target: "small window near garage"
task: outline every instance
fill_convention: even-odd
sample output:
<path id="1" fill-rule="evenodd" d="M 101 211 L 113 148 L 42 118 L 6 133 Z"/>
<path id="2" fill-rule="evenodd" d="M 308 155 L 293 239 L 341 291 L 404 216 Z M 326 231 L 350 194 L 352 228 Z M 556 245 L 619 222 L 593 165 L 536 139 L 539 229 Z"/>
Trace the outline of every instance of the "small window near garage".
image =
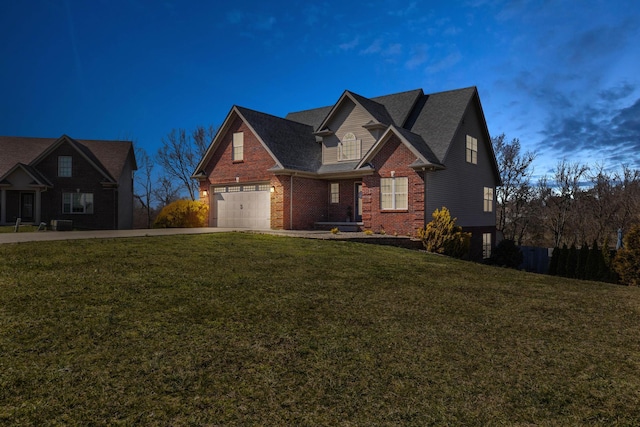
<path id="1" fill-rule="evenodd" d="M 381 210 L 408 210 L 408 177 L 393 177 L 391 178 L 381 178 L 380 182 L 381 200 Z"/>
<path id="2" fill-rule="evenodd" d="M 58 177 L 72 177 L 72 156 L 58 156 Z"/>
<path id="3" fill-rule="evenodd" d="M 240 192 L 241 190 L 241 186 L 237 185 L 239 186 L 230 186 L 227 188 L 227 192 Z"/>
<path id="4" fill-rule="evenodd" d="M 339 183 L 331 183 L 330 186 L 330 203 L 335 204 L 339 203 Z"/>
<path id="5" fill-rule="evenodd" d="M 94 212 L 93 193 L 63 193 L 63 213 L 70 214 L 91 214 Z"/>
<path id="6" fill-rule="evenodd" d="M 466 160 L 468 163 L 477 164 L 477 158 L 478 152 L 477 143 L 477 139 L 468 135 L 466 137 Z"/>
<path id="7" fill-rule="evenodd" d="M 222 193 L 226 192 L 226 187 L 214 187 L 213 191 L 215 192 L 213 193 Z"/>
<path id="8" fill-rule="evenodd" d="M 493 188 L 488 187 L 484 187 L 484 212 L 493 212 L 493 208 L 494 192 Z"/>
<path id="9" fill-rule="evenodd" d="M 243 156 L 244 136 L 243 132 L 238 132 L 233 134 L 233 138 L 232 147 L 233 145 L 232 159 L 234 162 L 238 162 L 243 161 Z"/>
<path id="10" fill-rule="evenodd" d="M 491 257 L 492 241 L 492 234 L 490 233 L 483 233 L 483 258 L 486 259 Z"/>

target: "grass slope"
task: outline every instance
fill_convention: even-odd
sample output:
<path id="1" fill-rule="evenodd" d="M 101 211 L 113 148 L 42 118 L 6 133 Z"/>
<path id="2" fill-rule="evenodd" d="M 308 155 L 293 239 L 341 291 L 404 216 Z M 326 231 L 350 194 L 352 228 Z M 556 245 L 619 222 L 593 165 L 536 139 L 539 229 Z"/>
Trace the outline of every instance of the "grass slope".
<path id="1" fill-rule="evenodd" d="M 0 245 L 0 424 L 152 425 L 335 425 L 356 426 L 411 425 L 636 425 L 640 424 L 640 289 L 525 274 L 390 247 L 234 233 L 226 234 Z"/>

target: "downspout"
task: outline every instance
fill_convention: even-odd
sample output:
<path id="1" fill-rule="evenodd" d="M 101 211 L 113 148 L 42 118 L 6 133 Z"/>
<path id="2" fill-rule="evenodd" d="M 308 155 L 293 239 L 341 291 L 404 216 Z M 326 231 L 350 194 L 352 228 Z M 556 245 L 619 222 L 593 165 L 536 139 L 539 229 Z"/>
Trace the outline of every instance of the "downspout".
<path id="1" fill-rule="evenodd" d="M 293 230 L 293 182 L 294 174 L 292 174 L 290 180 L 290 229 Z"/>
<path id="2" fill-rule="evenodd" d="M 426 168 L 423 168 L 424 190 L 423 205 L 424 203 L 423 216 L 423 230 L 426 229 L 427 221 L 427 195 L 428 191 L 427 187 L 427 178 L 428 174 Z"/>

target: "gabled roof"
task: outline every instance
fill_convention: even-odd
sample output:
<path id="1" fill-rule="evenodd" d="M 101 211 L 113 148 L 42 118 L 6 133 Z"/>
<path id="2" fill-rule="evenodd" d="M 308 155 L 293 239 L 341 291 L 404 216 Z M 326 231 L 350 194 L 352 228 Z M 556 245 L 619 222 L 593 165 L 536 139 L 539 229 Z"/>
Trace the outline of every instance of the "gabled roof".
<path id="1" fill-rule="evenodd" d="M 133 168 L 137 170 L 132 142 L 128 141 L 80 140 L 79 141 L 64 135 L 58 138 L 40 138 L 22 137 L 0 136 L 0 151 L 2 155 L 0 159 L 0 176 L 4 176 L 19 163 L 27 166 L 33 171 L 35 166 L 55 149 L 65 142 L 70 144 L 98 170 L 104 175 L 107 180 L 114 182 L 118 180 L 126 163 L 127 159 L 130 155 L 134 163 Z M 42 173 L 36 172 L 43 178 Z"/>
<path id="2" fill-rule="evenodd" d="M 241 107 L 236 107 L 237 110 L 273 155 L 281 167 L 285 169 L 294 169 L 304 171 L 316 171 L 321 163 L 321 148 L 317 143 L 311 127 L 307 125 Z"/>
<path id="3" fill-rule="evenodd" d="M 2 175 L 0 175 L 0 185 L 11 185 L 6 179 L 17 170 L 20 169 L 24 171 L 24 173 L 31 177 L 33 181 L 29 184 L 35 186 L 52 187 L 53 185 L 47 178 L 36 169 L 32 166 L 21 163 L 17 163 L 11 168 Z"/>
<path id="4" fill-rule="evenodd" d="M 357 165 L 357 169 L 369 163 L 389 139 L 393 135 L 397 136 L 404 145 L 417 156 L 417 161 L 411 166 L 420 167 L 427 167 L 441 168 L 443 167 L 438 159 L 433 153 L 424 141 L 422 137 L 407 130 L 391 125 Z"/>
<path id="5" fill-rule="evenodd" d="M 427 95 L 426 101 L 415 121 L 409 130 L 415 134 L 421 135 L 426 143 L 441 162 L 444 162 L 447 153 L 450 145 L 460 125 L 466 111 L 473 97 L 478 92 L 475 87 L 466 88 Z"/>
<path id="6" fill-rule="evenodd" d="M 233 107 L 195 173 L 201 172 L 215 149 L 217 138 L 226 133 L 231 117 L 237 115 L 251 128 L 274 160 L 275 165 L 271 170 L 295 170 L 325 175 L 361 171 L 366 172 L 371 169 L 368 165 L 377 151 L 385 144 L 392 135 L 396 135 L 417 157 L 411 167 L 443 168 L 447 154 L 467 112 L 473 105 L 477 105 L 486 139 L 490 140 L 476 86 L 431 94 L 426 94 L 420 89 L 372 98 L 367 98 L 349 91 L 344 91 L 336 103 L 330 106 L 290 113 L 284 119 L 241 107 Z M 382 135 L 361 161 L 321 165 L 322 147 L 314 141 L 317 136 L 331 135 L 334 131 L 326 126 L 345 102 L 352 102 L 368 113 L 367 123 L 362 123 L 363 128 L 382 130 Z M 493 151 L 489 146 L 493 160 L 494 173 L 498 174 Z"/>
<path id="7" fill-rule="evenodd" d="M 316 171 L 321 163 L 321 149 L 313 134 L 313 128 L 309 125 L 281 118 L 239 106 L 233 106 L 202 159 L 195 169 L 193 177 L 197 178 L 221 142 L 221 138 L 226 133 L 237 116 L 246 123 L 275 162 L 274 169 L 292 169 L 304 171 Z"/>

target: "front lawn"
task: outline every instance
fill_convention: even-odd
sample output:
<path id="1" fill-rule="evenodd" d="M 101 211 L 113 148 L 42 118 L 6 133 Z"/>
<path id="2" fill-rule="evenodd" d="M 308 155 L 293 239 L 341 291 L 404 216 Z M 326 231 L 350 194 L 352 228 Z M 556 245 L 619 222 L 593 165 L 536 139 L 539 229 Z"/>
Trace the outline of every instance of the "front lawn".
<path id="1" fill-rule="evenodd" d="M 237 233 L 224 234 L 10 244 L 0 245 L 0 425 L 296 425 L 394 426 L 399 425 L 640 425 L 640 289 L 515 272 L 392 247 Z"/>

